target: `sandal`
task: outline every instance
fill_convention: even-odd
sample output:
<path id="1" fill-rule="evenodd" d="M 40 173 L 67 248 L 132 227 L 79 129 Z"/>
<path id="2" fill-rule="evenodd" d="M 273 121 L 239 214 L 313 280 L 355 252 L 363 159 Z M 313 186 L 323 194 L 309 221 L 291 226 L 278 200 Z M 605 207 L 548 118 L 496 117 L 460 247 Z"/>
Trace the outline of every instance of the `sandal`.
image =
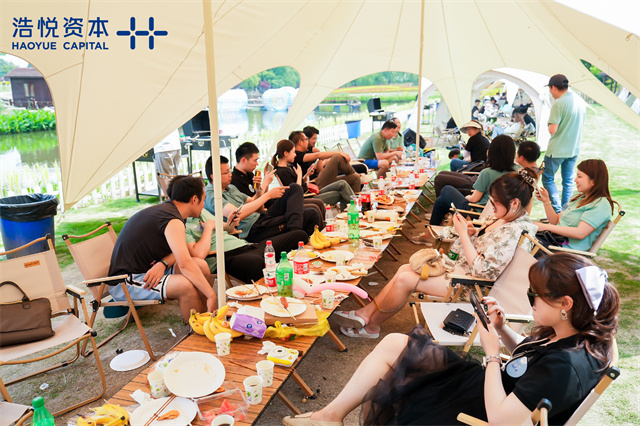
<path id="1" fill-rule="evenodd" d="M 411 242 L 415 244 L 421 244 L 429 246 L 433 246 L 437 243 L 439 236 L 433 230 L 430 225 L 426 228 L 425 232 L 416 237 L 411 238 Z"/>
<path id="2" fill-rule="evenodd" d="M 337 322 L 344 326 L 348 326 L 360 328 L 364 328 L 366 324 L 364 320 L 355 314 L 355 311 L 334 311 L 334 314 L 339 318 L 336 318 Z"/>
<path id="3" fill-rule="evenodd" d="M 313 420 L 310 418 L 313 412 L 303 414 L 294 416 L 287 416 L 283 418 L 283 424 L 286 426 L 342 426 L 344 422 L 333 422 L 317 420 Z"/>
<path id="4" fill-rule="evenodd" d="M 359 329 L 348 327 L 340 327 L 341 333 L 349 337 L 359 338 L 378 339 L 379 337 L 379 333 L 369 333 L 363 328 Z"/>

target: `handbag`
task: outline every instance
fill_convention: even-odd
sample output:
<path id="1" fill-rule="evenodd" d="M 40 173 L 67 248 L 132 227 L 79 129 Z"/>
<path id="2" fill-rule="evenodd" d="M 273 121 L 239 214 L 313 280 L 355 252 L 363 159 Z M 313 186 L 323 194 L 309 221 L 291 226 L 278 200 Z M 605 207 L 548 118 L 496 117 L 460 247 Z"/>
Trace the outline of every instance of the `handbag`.
<path id="1" fill-rule="evenodd" d="M 428 249 L 423 249 L 416 252 L 410 257 L 409 262 L 411 267 L 417 274 L 421 275 L 421 279 L 426 279 L 429 277 L 436 277 L 444 274 L 448 270 L 443 263 L 443 258 L 438 250 L 430 248 Z"/>
<path id="2" fill-rule="evenodd" d="M 51 322 L 51 304 L 49 299 L 45 298 L 40 298 L 31 300 L 19 286 L 13 282 L 9 281 L 0 283 L 0 288 L 6 285 L 13 286 L 19 290 L 23 296 L 21 301 L 2 304 L 0 310 L 0 347 L 5 347 L 11 345 L 27 343 L 45 339 L 54 335 Z"/>
<path id="3" fill-rule="evenodd" d="M 536 238 L 546 249 L 550 246 L 560 246 L 567 245 L 569 240 L 567 237 L 554 233 L 550 231 L 538 231 L 536 234 Z"/>
<path id="4" fill-rule="evenodd" d="M 307 188 L 308 192 L 313 193 L 311 194 L 317 195 L 320 193 L 320 189 L 317 184 L 312 183 L 308 183 L 307 186 Z"/>
<path id="5" fill-rule="evenodd" d="M 471 325 L 474 321 L 474 316 L 467 312 L 459 308 L 454 311 L 451 311 L 447 316 L 443 322 L 443 330 L 453 334 L 463 336 L 468 335 L 468 330 Z"/>

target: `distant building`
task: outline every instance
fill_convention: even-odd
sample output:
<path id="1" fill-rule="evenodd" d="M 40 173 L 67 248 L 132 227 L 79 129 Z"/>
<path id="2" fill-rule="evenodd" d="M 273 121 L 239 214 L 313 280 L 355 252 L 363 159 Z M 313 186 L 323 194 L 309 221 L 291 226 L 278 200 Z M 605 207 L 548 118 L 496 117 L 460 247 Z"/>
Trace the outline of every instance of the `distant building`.
<path id="1" fill-rule="evenodd" d="M 11 84 L 13 103 L 16 107 L 22 107 L 30 109 L 37 109 L 49 106 L 53 106 L 52 97 L 48 85 L 40 72 L 36 68 L 29 67 L 27 68 L 16 68 L 6 74 L 5 79 L 9 80 Z"/>

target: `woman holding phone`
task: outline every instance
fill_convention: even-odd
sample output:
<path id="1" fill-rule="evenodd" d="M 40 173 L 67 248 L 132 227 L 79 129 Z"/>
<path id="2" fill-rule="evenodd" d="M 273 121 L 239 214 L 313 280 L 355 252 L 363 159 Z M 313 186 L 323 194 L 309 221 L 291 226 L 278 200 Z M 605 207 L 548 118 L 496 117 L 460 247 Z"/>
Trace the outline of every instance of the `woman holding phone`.
<path id="1" fill-rule="evenodd" d="M 340 426 L 346 414 L 362 405 L 361 423 L 366 425 L 391 424 L 406 425 L 457 424 L 456 418 L 460 411 L 494 424 L 525 424 L 541 398 L 547 398 L 552 402 L 549 424 L 564 424 L 600 379 L 615 356 L 613 343 L 618 324 L 619 297 L 617 291 L 607 280 L 607 274 L 588 260 L 572 254 L 559 253 L 540 260 L 529 269 L 530 297 L 536 326 L 526 339 L 505 325 L 503 310 L 493 298 L 485 298 L 491 322 L 487 330 L 479 326 L 481 343 L 485 353 L 484 365 L 463 359 L 446 347 L 434 343 L 429 333 L 418 324 L 408 335 L 390 334 L 367 356 L 338 396 L 320 411 L 282 419 L 285 426 Z M 511 359 L 503 366 L 499 355 L 501 342 L 512 352 Z"/>
<path id="2" fill-rule="evenodd" d="M 454 226 L 460 237 L 451 247 L 451 251 L 459 255 L 454 272 L 458 274 L 469 275 L 492 280 L 497 279 L 511 261 L 523 230 L 534 236 L 537 228 L 530 219 L 526 209 L 532 204 L 536 172 L 528 167 L 519 171 L 506 174 L 494 180 L 488 191 L 492 202 L 496 220 L 484 228 L 477 230 L 458 213 L 454 215 Z M 421 280 L 419 275 L 408 264 L 400 267 L 394 276 L 374 300 L 373 302 L 362 308 L 354 311 L 334 311 L 336 320 L 342 323 L 341 332 L 350 337 L 378 338 L 381 324 L 400 310 L 412 292 L 418 291 L 430 295 L 442 297 L 446 295 L 449 283 L 445 275 Z M 531 247 L 528 239 L 523 245 L 528 251 Z"/>

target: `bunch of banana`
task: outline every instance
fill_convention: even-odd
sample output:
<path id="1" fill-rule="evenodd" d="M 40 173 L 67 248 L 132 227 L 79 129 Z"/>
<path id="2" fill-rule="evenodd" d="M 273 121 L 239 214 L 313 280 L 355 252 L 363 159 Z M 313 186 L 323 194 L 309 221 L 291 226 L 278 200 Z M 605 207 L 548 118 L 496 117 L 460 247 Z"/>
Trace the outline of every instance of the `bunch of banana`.
<path id="1" fill-rule="evenodd" d="M 211 318 L 212 314 L 208 312 L 202 313 L 195 313 L 195 309 L 191 309 L 189 323 L 194 332 L 201 335 L 205 335 L 204 329 L 204 325 L 207 319 Z"/>
<path id="2" fill-rule="evenodd" d="M 77 422 L 77 426 L 96 426 L 100 425 L 109 426 L 123 426 L 128 424 L 130 415 L 126 410 L 118 405 L 110 404 L 107 403 L 100 407 L 91 409 L 94 413 L 93 415 L 84 417 L 82 416 L 78 417 Z"/>
<path id="3" fill-rule="evenodd" d="M 316 226 L 315 230 L 310 239 L 311 245 L 316 249 L 322 249 L 330 247 L 335 244 L 339 244 L 341 241 L 340 237 L 329 238 L 320 232 L 317 226 Z"/>
<path id="4" fill-rule="evenodd" d="M 230 333 L 232 337 L 239 337 L 244 334 L 230 328 L 230 325 L 228 321 L 226 321 L 226 314 L 229 309 L 229 305 L 226 305 L 219 309 L 216 316 L 210 316 L 205 322 L 203 326 L 203 331 L 207 338 L 213 342 L 215 342 L 215 335 L 219 333 L 225 332 Z"/>

